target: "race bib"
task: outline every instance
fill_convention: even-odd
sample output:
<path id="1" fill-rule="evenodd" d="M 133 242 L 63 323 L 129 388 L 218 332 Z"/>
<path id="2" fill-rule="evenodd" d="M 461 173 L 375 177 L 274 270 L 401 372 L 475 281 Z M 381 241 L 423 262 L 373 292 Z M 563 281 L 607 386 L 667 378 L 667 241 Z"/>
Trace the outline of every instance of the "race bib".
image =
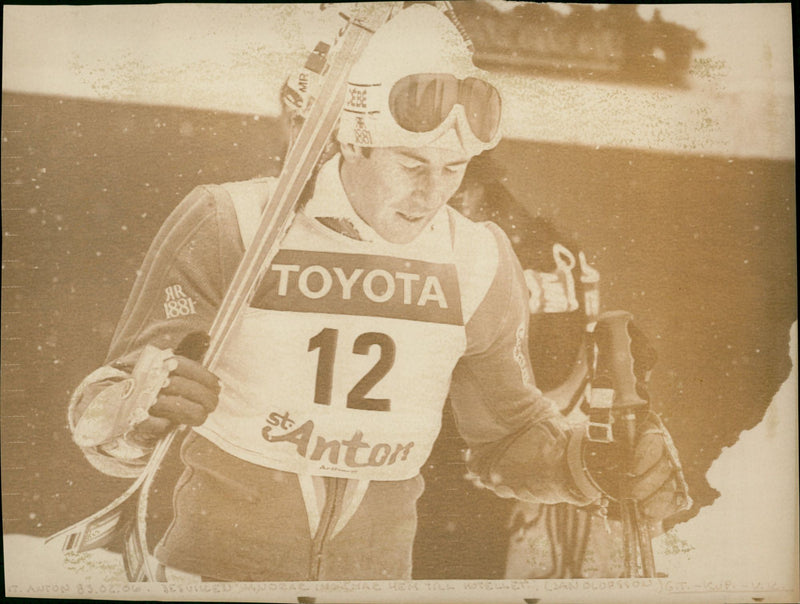
<path id="1" fill-rule="evenodd" d="M 375 255 L 283 249 L 276 257 L 254 299 L 256 307 L 246 310 L 216 370 L 223 384 L 218 407 L 197 431 L 231 454 L 256 464 L 299 474 L 378 480 L 400 480 L 414 477 L 428 457 L 440 429 L 441 413 L 452 370 L 466 347 L 458 279 L 454 265 Z"/>

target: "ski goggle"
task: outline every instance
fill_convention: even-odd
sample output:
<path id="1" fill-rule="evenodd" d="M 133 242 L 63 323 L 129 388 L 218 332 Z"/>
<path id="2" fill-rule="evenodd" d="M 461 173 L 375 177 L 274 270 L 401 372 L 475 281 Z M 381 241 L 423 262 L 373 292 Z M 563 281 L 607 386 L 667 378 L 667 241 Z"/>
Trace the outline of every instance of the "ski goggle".
<path id="1" fill-rule="evenodd" d="M 472 134 L 481 142 L 487 144 L 491 143 L 499 133 L 501 113 L 501 98 L 495 87 L 483 80 L 473 77 L 459 79 L 451 74 L 414 74 L 402 78 L 395 83 L 390 92 L 388 102 L 390 111 L 397 124 L 406 131 L 417 133 L 426 133 L 434 131 L 444 123 L 458 104 L 462 107 Z"/>

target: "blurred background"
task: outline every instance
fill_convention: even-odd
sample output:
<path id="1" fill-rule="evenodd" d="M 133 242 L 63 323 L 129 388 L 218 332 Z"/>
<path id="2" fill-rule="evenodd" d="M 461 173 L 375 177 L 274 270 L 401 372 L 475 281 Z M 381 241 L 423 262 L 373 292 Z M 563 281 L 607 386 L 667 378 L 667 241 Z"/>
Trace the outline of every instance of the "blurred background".
<path id="1" fill-rule="evenodd" d="M 687 5 L 591 5 L 497 2 L 455 2 L 455 8 L 476 46 L 476 60 L 504 92 L 504 138 L 492 156 L 504 168 L 503 185 L 534 215 L 545 216 L 584 249 L 600 273 L 603 309 L 629 309 L 657 348 L 658 358 L 650 393 L 679 447 L 695 506 L 678 520 L 687 521 L 719 497 L 705 474 L 718 455 L 759 422 L 790 369 L 789 328 L 796 319 L 796 224 L 791 13 L 789 4 Z M 316 5 L 166 5 L 136 6 L 4 6 L 2 148 L 2 494 L 4 534 L 48 535 L 100 508 L 125 489 L 127 481 L 104 477 L 87 464 L 70 438 L 66 422 L 67 397 L 84 376 L 100 364 L 145 251 L 164 218 L 195 185 L 277 174 L 286 140 L 278 124 L 279 88 L 288 70 L 303 63 L 306 49 L 331 29 Z M 500 578 L 506 560 L 502 540 L 485 541 L 486 531 L 504 530 L 508 503 L 465 484 L 460 442 L 448 427 L 425 473 L 429 488 L 420 503 L 420 533 L 415 551 L 415 578 Z M 160 476 L 151 531 L 165 528 L 177 465 L 173 459 Z"/>

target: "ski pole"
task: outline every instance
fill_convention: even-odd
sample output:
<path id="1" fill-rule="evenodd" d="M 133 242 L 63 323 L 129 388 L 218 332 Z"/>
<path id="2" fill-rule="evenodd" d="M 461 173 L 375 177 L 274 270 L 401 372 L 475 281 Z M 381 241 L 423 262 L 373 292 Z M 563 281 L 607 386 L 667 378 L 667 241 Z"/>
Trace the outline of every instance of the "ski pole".
<path id="1" fill-rule="evenodd" d="M 630 313 L 623 311 L 606 312 L 600 317 L 595 333 L 596 340 L 603 341 L 603 348 L 612 352 L 603 360 L 605 378 L 610 378 L 613 389 L 612 412 L 616 426 L 613 432 L 625 452 L 625 474 L 622 479 L 620 502 L 622 519 L 626 577 L 655 577 L 655 568 L 649 524 L 640 514 L 637 501 L 633 498 L 631 490 L 635 467 L 635 447 L 637 440 L 637 414 L 647 409 L 650 402 L 640 397 L 636 389 L 636 377 L 633 370 L 633 357 L 631 351 L 631 340 L 628 327 L 633 317 Z M 638 568 L 641 560 L 641 576 Z"/>

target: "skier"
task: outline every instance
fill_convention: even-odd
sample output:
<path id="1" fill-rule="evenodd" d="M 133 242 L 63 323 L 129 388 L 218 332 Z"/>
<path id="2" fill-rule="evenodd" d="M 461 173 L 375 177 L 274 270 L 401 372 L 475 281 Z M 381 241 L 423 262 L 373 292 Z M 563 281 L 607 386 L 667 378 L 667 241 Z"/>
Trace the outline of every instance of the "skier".
<path id="1" fill-rule="evenodd" d="M 86 378 L 70 401 L 70 424 L 89 461 L 109 475 L 135 476 L 157 440 L 178 423 L 194 426 L 180 447 L 185 471 L 174 490 L 174 519 L 154 552 L 164 565 L 214 580 L 410 579 L 417 500 L 425 486 L 419 472 L 435 441 L 448 388 L 459 394 L 455 411 L 461 433 L 471 449 L 470 469 L 484 485 L 502 496 L 583 505 L 602 498 L 581 456 L 586 429 L 570 425 L 534 385 L 527 353 L 528 299 L 525 280 L 506 236 L 493 224 L 475 224 L 446 205 L 459 186 L 470 159 L 500 141 L 500 94 L 473 65 L 469 48 L 453 23 L 438 9 L 421 3 L 402 11 L 376 32 L 350 74 L 338 131 L 339 152 L 319 169 L 310 197 L 297 214 L 276 256 L 212 372 L 174 350 L 189 333 L 208 330 L 232 273 L 251 239 L 263 205 L 270 195 L 273 179 L 197 187 L 173 212 L 151 246 L 111 344 L 106 364 Z M 659 519 L 682 508 L 678 470 L 666 449 L 666 434 L 649 431 L 636 448 L 637 467 L 651 470 L 630 480 L 646 516 Z M 144 412 L 117 417 L 131 391 L 154 393 Z M 113 438 L 91 442 L 93 422 L 114 416 L 117 427 Z"/>

